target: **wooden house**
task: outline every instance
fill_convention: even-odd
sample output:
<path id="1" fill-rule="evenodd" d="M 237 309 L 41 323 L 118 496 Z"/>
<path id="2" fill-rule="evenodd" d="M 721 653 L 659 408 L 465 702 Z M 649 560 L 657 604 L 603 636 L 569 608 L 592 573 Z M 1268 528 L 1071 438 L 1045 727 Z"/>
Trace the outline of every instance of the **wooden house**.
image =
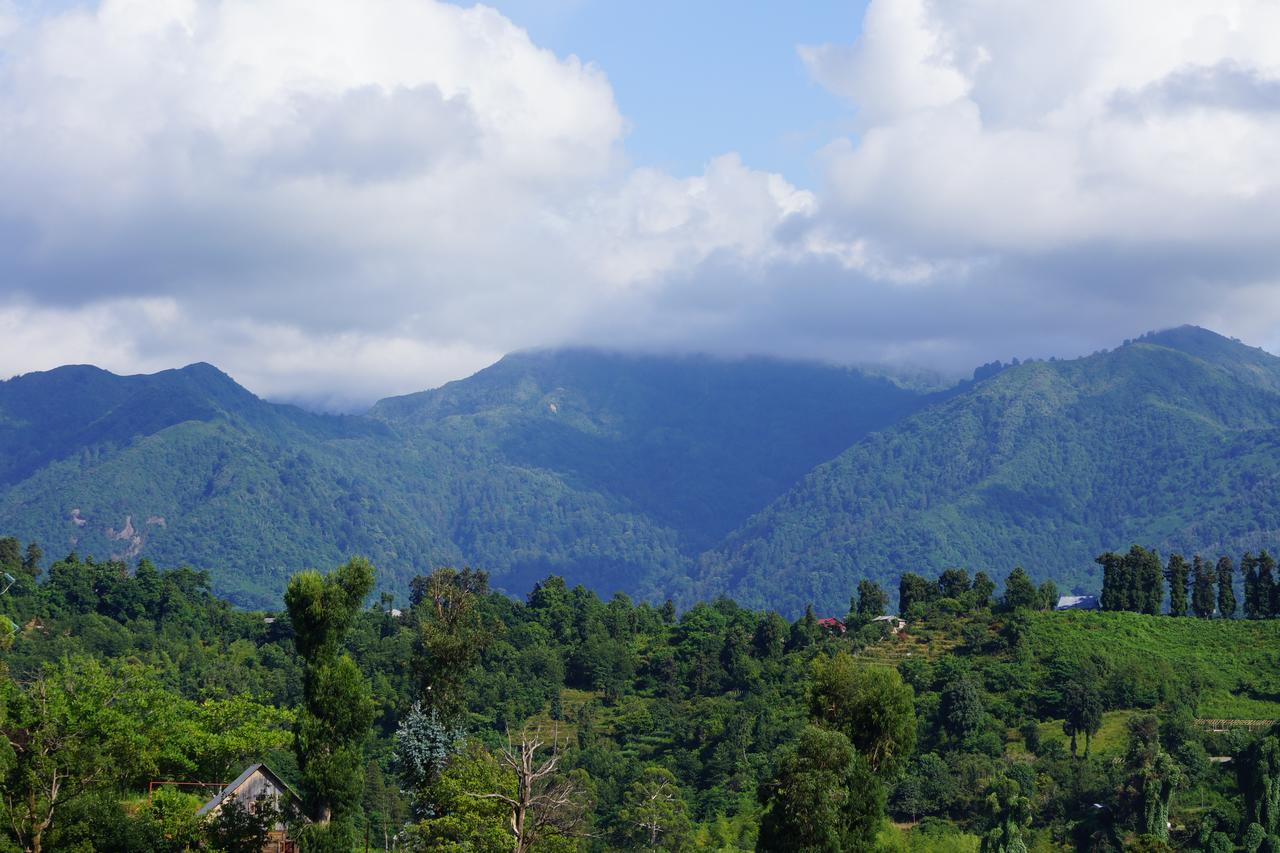
<path id="1" fill-rule="evenodd" d="M 234 800 L 246 809 L 253 810 L 261 799 L 271 801 L 283 814 L 301 814 L 302 799 L 265 764 L 258 763 L 250 766 L 234 781 L 230 783 L 200 808 L 197 814 L 202 817 L 215 815 L 229 802 Z M 290 837 L 288 825 L 280 820 L 272 828 L 268 842 L 263 848 L 262 853 L 297 853 L 297 842 Z"/>

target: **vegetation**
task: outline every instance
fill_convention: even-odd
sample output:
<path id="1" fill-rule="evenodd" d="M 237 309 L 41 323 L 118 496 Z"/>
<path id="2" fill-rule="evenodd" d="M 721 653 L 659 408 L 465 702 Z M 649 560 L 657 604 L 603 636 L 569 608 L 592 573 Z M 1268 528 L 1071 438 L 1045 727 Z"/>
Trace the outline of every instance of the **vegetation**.
<path id="1" fill-rule="evenodd" d="M 609 594 L 619 589 L 659 600 L 692 596 L 690 577 L 698 555 L 789 487 L 810 468 L 929 401 L 928 397 L 854 370 L 802 363 L 620 356 L 583 351 L 511 355 L 484 371 L 436 390 L 382 401 L 364 416 L 323 416 L 259 400 L 208 364 L 145 376 L 120 377 L 82 365 L 0 381 L 0 528 L 54 548 L 166 564 L 188 563 L 209 572 L 215 591 L 243 605 L 275 608 L 291 574 L 308 566 L 340 564 L 351 553 L 367 554 L 379 568 L 378 586 L 404 597 L 417 566 L 472 564 L 487 566 L 496 585 L 520 595 L 551 572 Z"/>
<path id="2" fill-rule="evenodd" d="M 305 567 L 339 565 L 352 553 L 364 553 L 380 568 L 375 586 L 405 599 L 412 579 L 426 565 L 484 565 L 494 588 L 520 597 L 552 573 L 608 596 L 617 590 L 656 603 L 671 598 L 682 608 L 726 593 L 742 604 L 797 616 L 810 602 L 826 613 L 842 608 L 861 579 L 894 591 L 903 570 L 934 576 L 955 565 L 1003 571 L 1021 562 L 1036 589 L 1049 579 L 1063 592 L 1098 590 L 1104 570 L 1093 558 L 1118 542 L 1143 542 L 1161 554 L 1255 554 L 1280 547 L 1280 494 L 1267 485 L 1279 474 L 1275 424 L 1280 417 L 1280 359 L 1201 329 L 1165 331 L 1083 359 L 988 366 L 948 392 L 922 394 L 855 370 L 796 363 L 626 356 L 586 351 L 522 353 L 442 389 L 382 401 L 360 417 L 323 416 L 262 402 L 207 364 L 139 377 L 117 377 L 89 367 L 70 367 L 0 383 L 0 526 L 54 550 L 195 566 L 208 572 L 216 592 L 244 606 L 276 608 L 290 576 Z M 1251 573 L 1212 563 L 1187 576 L 1187 609 L 1275 609 L 1252 594 Z"/>
<path id="3" fill-rule="evenodd" d="M 293 578 L 280 613 L 239 611 L 213 597 L 203 573 L 70 558 L 23 568 L 25 549 L 3 541 L 0 552 L 16 582 L 0 602 L 19 630 L 6 638 L 0 724 L 2 850 L 250 850 L 265 830 L 265 816 L 234 807 L 210 822 L 194 816 L 203 795 L 150 782 L 222 781 L 263 759 L 302 793 L 310 823 L 293 827 L 305 850 L 349 850 L 364 843 L 410 850 L 976 850 L 1265 849 L 1277 834 L 1280 729 L 1202 725 L 1200 718 L 1280 718 L 1280 620 L 1196 619 L 1132 612 L 1052 612 L 1025 572 L 1011 571 L 1002 586 L 957 570 L 903 582 L 914 598 L 900 633 L 875 618 L 883 592 L 864 583 L 840 619 L 810 609 L 793 622 L 719 598 L 678 611 L 545 578 L 522 602 L 490 590 L 483 572 L 441 568 L 413 582 L 413 601 L 400 614 L 385 595 L 368 600 L 374 569 L 363 559 Z"/>
<path id="4" fill-rule="evenodd" d="M 1280 472 L 1274 424 L 1280 416 L 1280 359 L 1200 329 L 1188 327 L 1150 335 L 1114 350 L 1075 360 L 1026 362 L 1002 370 L 866 438 L 812 472 L 702 560 L 702 589 L 714 593 L 725 591 L 746 605 L 776 607 L 793 614 L 810 601 L 833 608 L 862 577 L 890 586 L 903 570 L 935 574 L 955 565 L 982 568 L 1024 565 L 1035 582 L 1050 578 L 1065 590 L 1098 591 L 1102 569 L 1093 558 L 1119 542 L 1144 542 L 1162 553 L 1238 553 L 1280 546 L 1280 494 L 1267 486 Z"/>

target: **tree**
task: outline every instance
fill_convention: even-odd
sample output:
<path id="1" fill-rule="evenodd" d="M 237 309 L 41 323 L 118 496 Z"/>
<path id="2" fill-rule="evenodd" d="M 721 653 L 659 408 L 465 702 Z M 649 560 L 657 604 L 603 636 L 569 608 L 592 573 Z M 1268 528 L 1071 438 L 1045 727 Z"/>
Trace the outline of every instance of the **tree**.
<path id="1" fill-rule="evenodd" d="M 1091 672 L 1081 672 L 1067 684 L 1063 691 L 1064 712 L 1063 732 L 1071 738 L 1070 745 L 1072 757 L 1077 756 L 1077 736 L 1083 734 L 1085 738 L 1085 758 L 1089 756 L 1092 736 L 1100 730 L 1103 716 L 1103 704 L 1099 691 L 1093 681 Z"/>
<path id="2" fill-rule="evenodd" d="M 1124 611 L 1130 609 L 1130 586 L 1126 572 L 1126 565 L 1123 557 L 1113 552 L 1107 552 L 1094 559 L 1103 569 L 1103 581 L 1100 608 L 1105 611 Z"/>
<path id="3" fill-rule="evenodd" d="M 755 656 L 761 659 L 779 658 L 784 653 L 789 634 L 790 628 L 786 621 L 776 612 L 771 611 L 760 617 L 752 638 L 752 645 Z"/>
<path id="4" fill-rule="evenodd" d="M 896 810 L 914 820 L 925 814 L 944 814 L 955 802 L 958 793 L 956 781 L 949 766 L 938 754 L 931 752 L 914 757 L 904 778 L 895 790 L 893 798 Z"/>
<path id="5" fill-rule="evenodd" d="M 438 710 L 443 719 L 452 720 L 461 715 L 464 709 L 462 687 L 467 675 L 496 632 L 495 626 L 485 625 L 477 607 L 489 590 L 487 573 L 466 568 L 460 571 L 442 566 L 425 577 L 417 577 L 411 583 L 412 616 L 417 630 L 413 667 L 419 689 L 418 700 L 425 708 Z"/>
<path id="6" fill-rule="evenodd" d="M 807 605 L 804 614 L 792 624 L 787 649 L 796 650 L 807 648 L 817 642 L 822 633 L 817 621 L 812 605 Z"/>
<path id="7" fill-rule="evenodd" d="M 384 850 L 390 851 L 393 838 L 399 835 L 408 818 L 407 802 L 395 780 L 384 773 L 381 764 L 375 760 L 371 760 L 366 764 L 365 779 L 364 811 L 366 826 L 366 837 L 381 835 Z"/>
<path id="8" fill-rule="evenodd" d="M 17 538 L 10 536 L 0 537 L 0 570 L 14 574 L 21 572 L 22 560 L 21 544 Z"/>
<path id="9" fill-rule="evenodd" d="M 514 839 L 514 853 L 527 853 L 536 843 L 548 837 L 569 838 L 581 834 L 585 822 L 588 805 L 584 788 L 577 778 L 557 772 L 562 756 L 557 729 L 553 728 L 550 741 L 545 740 L 541 732 L 532 728 L 524 728 L 517 743 L 508 735 L 508 746 L 501 752 L 499 760 L 515 778 L 515 790 L 472 792 L 475 798 L 496 800 L 508 806 L 508 826 Z"/>
<path id="10" fill-rule="evenodd" d="M 1273 618 L 1277 615 L 1277 584 L 1275 576 L 1276 562 L 1265 549 L 1260 554 L 1257 560 L 1258 580 L 1258 604 L 1259 618 Z"/>
<path id="11" fill-rule="evenodd" d="M 813 666 L 813 683 L 810 693 L 810 716 L 821 725 L 843 733 L 867 760 L 872 772 L 891 776 L 909 757 L 915 745 L 916 727 L 912 687 L 904 683 L 896 669 L 873 666 L 861 666 L 848 652 L 842 651 L 832 657 L 815 659 Z"/>
<path id="12" fill-rule="evenodd" d="M 163 787 L 154 792 L 146 806 L 140 813 L 131 828 L 139 841 L 144 841 L 150 853 L 186 853 L 198 849 L 206 834 L 205 823 L 196 813 L 201 804 L 201 798 L 169 787 Z M 241 849 L 227 851 L 227 853 L 240 853 Z"/>
<path id="13" fill-rule="evenodd" d="M 1160 748 L 1158 719 L 1150 714 L 1128 720 L 1129 743 L 1126 758 L 1129 781 L 1128 790 L 1134 806 L 1135 822 L 1139 833 L 1162 842 L 1168 842 L 1169 810 L 1174 790 L 1181 782 L 1181 773 L 1176 762 Z"/>
<path id="14" fill-rule="evenodd" d="M 677 614 L 675 605 L 672 599 L 667 599 L 664 603 L 661 609 L 661 618 L 664 624 L 669 625 L 673 625 L 677 620 Z"/>
<path id="15" fill-rule="evenodd" d="M 1224 555 L 1219 558 L 1216 569 L 1218 589 L 1217 602 L 1220 617 L 1228 619 L 1235 617 L 1237 606 L 1236 596 L 1233 586 L 1233 566 L 1231 557 Z"/>
<path id="16" fill-rule="evenodd" d="M 471 741 L 462 751 L 452 757 L 426 793 L 426 798 L 438 805 L 432 813 L 423 817 L 410 831 L 410 849 L 424 851 L 465 851 L 469 853 L 510 853 L 512 846 L 508 822 L 509 811 L 507 805 L 496 798 L 476 796 L 479 792 L 516 792 L 515 776 L 478 742 Z"/>
<path id="17" fill-rule="evenodd" d="M 444 722 L 437 708 L 425 709 L 417 702 L 401 720 L 394 739 L 393 767 L 408 791 L 420 792 L 432 785 L 450 757 L 465 745 L 465 733 L 459 726 Z"/>
<path id="18" fill-rule="evenodd" d="M 761 819 L 758 849 L 774 851 L 845 851 L 873 849 L 884 807 L 884 791 L 868 764 L 841 732 L 806 726 L 792 745 L 784 749 L 778 762 L 778 774 L 772 782 L 760 790 L 767 807 Z"/>
<path id="19" fill-rule="evenodd" d="M 971 585 L 968 573 L 962 569 L 952 568 L 943 571 L 939 577 L 937 583 L 938 590 L 940 597 L 960 600 L 969 592 Z"/>
<path id="20" fill-rule="evenodd" d="M 1172 554 L 1165 570 L 1165 576 L 1169 589 L 1169 615 L 1175 617 L 1185 616 L 1187 611 L 1187 593 L 1190 567 L 1181 554 Z"/>
<path id="21" fill-rule="evenodd" d="M 1267 734 L 1250 745 L 1239 757 L 1236 762 L 1237 781 L 1244 798 L 1245 809 L 1244 822 L 1259 824 L 1267 835 L 1280 834 L 1280 726 L 1273 727 Z"/>
<path id="22" fill-rule="evenodd" d="M 916 605 L 923 605 L 932 599 L 935 589 L 927 580 L 916 574 L 908 572 L 903 574 L 900 579 L 898 612 L 905 617 Z"/>
<path id="23" fill-rule="evenodd" d="M 884 589 L 878 583 L 868 580 L 861 580 L 858 585 L 858 597 L 856 609 L 856 614 L 861 621 L 869 621 L 884 614 L 888 604 L 888 596 Z"/>
<path id="24" fill-rule="evenodd" d="M 1055 607 L 1059 599 L 1059 591 L 1055 583 L 1051 580 L 1045 580 L 1039 588 L 1039 606 L 1037 609 L 1044 611 L 1052 611 Z"/>
<path id="25" fill-rule="evenodd" d="M 34 679 L 23 686 L 9 681 L 3 703 L 6 712 L 4 745 L 9 749 L 0 794 L 17 841 L 24 850 L 40 853 L 52 827 L 67 806 L 90 791 L 119 783 L 141 763 L 135 755 L 141 740 L 137 715 L 128 706 L 138 698 L 140 670 L 108 671 L 92 658 L 74 657 L 44 667 Z"/>
<path id="26" fill-rule="evenodd" d="M 1027 847 L 1023 837 L 1023 830 L 1031 821 L 1031 802 L 1023 793 L 1018 782 L 1001 773 L 992 780 L 990 792 L 986 800 L 986 808 L 993 827 L 981 838 L 980 853 L 1026 853 Z"/>
<path id="27" fill-rule="evenodd" d="M 1214 572 L 1210 563 L 1197 554 L 1193 559 L 1193 567 L 1192 572 L 1194 585 L 1191 602 L 1192 610 L 1196 617 L 1204 619 L 1211 618 L 1214 612 Z"/>
<path id="28" fill-rule="evenodd" d="M 980 610 L 989 608 L 996 588 L 995 584 L 985 572 L 980 571 L 975 574 L 972 586 L 971 593 L 974 608 Z"/>
<path id="29" fill-rule="evenodd" d="M 1012 612 L 1018 609 L 1023 608 L 1034 610 L 1039 608 L 1040 596 L 1025 570 L 1020 566 L 1015 568 L 1006 579 L 1004 595 L 1002 601 L 1002 609 L 1007 612 Z"/>
<path id="30" fill-rule="evenodd" d="M 303 701 L 295 725 L 294 748 L 301 774 L 301 791 L 307 811 L 315 824 L 307 828 L 304 837 L 307 847 L 318 850 L 349 850 L 354 839 L 353 816 L 362 800 L 364 777 L 364 745 L 375 713 L 368 684 L 352 658 L 340 650 L 342 642 L 373 585 L 374 569 L 368 561 L 357 557 L 325 576 L 310 570 L 295 575 L 288 584 L 284 600 L 295 631 L 295 646 L 303 661 Z"/>
<path id="31" fill-rule="evenodd" d="M 21 569 L 23 573 L 34 579 L 39 576 L 41 569 L 41 562 L 43 558 L 43 553 L 41 548 L 38 543 L 33 541 L 28 543 L 22 562 Z"/>
<path id="32" fill-rule="evenodd" d="M 1125 574 L 1132 585 L 1130 599 L 1131 609 L 1150 615 L 1160 615 L 1163 601 L 1163 570 L 1157 553 L 1134 544 L 1125 556 Z"/>
<path id="33" fill-rule="evenodd" d="M 981 694 L 973 680 L 966 673 L 953 680 L 943 691 L 939 710 L 943 727 L 947 733 L 959 743 L 963 743 L 978 731 L 982 725 L 985 715 Z"/>
<path id="34" fill-rule="evenodd" d="M 1241 556 L 1240 567 L 1240 572 L 1243 582 L 1243 612 L 1246 619 L 1260 619 L 1265 609 L 1261 601 L 1257 561 L 1251 552 L 1246 552 Z"/>
<path id="35" fill-rule="evenodd" d="M 641 772 L 640 778 L 631 785 L 623 799 L 618 818 L 628 827 L 627 837 L 651 849 L 681 849 L 686 843 L 691 825 L 686 804 L 681 796 L 676 777 L 668 769 L 654 765 L 647 765 Z"/>

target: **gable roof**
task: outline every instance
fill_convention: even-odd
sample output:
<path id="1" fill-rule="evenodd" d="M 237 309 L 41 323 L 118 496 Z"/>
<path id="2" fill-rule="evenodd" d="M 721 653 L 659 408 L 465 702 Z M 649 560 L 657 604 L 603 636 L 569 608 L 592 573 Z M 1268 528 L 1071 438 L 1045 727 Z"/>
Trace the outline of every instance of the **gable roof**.
<path id="1" fill-rule="evenodd" d="M 233 796 L 240 787 L 256 773 L 260 771 L 264 776 L 268 777 L 278 790 L 285 792 L 296 803 L 301 803 L 301 798 L 291 787 L 266 765 L 261 762 L 250 766 L 243 771 L 237 779 L 230 783 L 197 811 L 197 816 L 203 816 L 220 806 Z"/>

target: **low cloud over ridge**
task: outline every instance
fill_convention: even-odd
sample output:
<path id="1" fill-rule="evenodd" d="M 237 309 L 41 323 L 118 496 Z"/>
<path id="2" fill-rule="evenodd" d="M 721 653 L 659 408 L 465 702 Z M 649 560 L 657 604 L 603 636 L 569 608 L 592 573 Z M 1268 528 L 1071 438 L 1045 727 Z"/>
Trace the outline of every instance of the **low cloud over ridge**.
<path id="1" fill-rule="evenodd" d="M 1280 316 L 1280 44 L 1280 15 L 1271 3 L 927 3 L 920 0 L 873 1 L 857 41 L 798 49 L 816 81 L 847 101 L 858 131 L 817 151 L 826 177 L 809 191 L 726 153 L 710 158 L 704 174 L 682 177 L 629 164 L 625 120 L 602 69 L 549 53 L 498 12 L 421 0 L 308 3 L 291 0 L 117 0 L 43 17 L 0 0 L 0 362 L 9 373 L 87 360 L 118 370 L 152 370 L 199 358 L 216 362 L 259 393 L 345 408 L 460 376 L 515 348 L 566 343 L 812 357 L 841 361 L 909 360 L 960 371 L 992 357 L 1080 353 L 1159 325 L 1196 321 L 1274 348 Z"/>

